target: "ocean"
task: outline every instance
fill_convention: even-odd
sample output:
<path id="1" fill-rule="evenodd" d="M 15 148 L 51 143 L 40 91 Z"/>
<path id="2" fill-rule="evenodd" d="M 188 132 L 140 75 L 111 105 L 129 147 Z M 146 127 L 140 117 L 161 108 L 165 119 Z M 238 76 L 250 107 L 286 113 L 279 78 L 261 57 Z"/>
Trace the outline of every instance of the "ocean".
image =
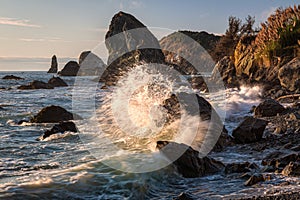
<path id="1" fill-rule="evenodd" d="M 131 140 L 134 145 L 129 144 L 125 146 L 135 148 L 127 151 L 132 153 L 132 160 L 128 161 L 128 154 L 124 156 L 123 151 L 112 152 L 108 145 L 102 140 L 96 140 L 98 127 L 83 120 L 75 122 L 81 133 L 72 133 L 56 134 L 43 141 L 37 140 L 45 130 L 51 128 L 54 124 L 32 124 L 26 123 L 18 126 L 17 122 L 23 119 L 28 119 L 33 116 L 44 107 L 51 105 L 58 105 L 70 111 L 80 111 L 85 118 L 92 118 L 93 108 L 102 103 L 108 92 L 100 89 L 100 85 L 94 88 L 79 90 L 74 91 L 75 77 L 61 77 L 68 83 L 69 87 L 56 88 L 52 90 L 18 90 L 17 86 L 28 83 L 34 80 L 48 81 L 53 75 L 42 72 L 0 72 L 0 78 L 12 74 L 24 78 L 24 80 L 0 80 L 0 95 L 1 99 L 0 106 L 4 109 L 0 109 L 0 199 L 128 199 L 173 199 L 182 192 L 188 193 L 199 199 L 225 199 L 247 197 L 257 194 L 263 194 L 280 189 L 281 191 L 292 190 L 294 186 L 279 186 L 280 181 L 287 180 L 278 174 L 278 178 L 258 187 L 247 187 L 243 185 L 245 180 L 237 177 L 218 174 L 197 178 L 184 178 L 174 170 L 173 166 L 165 166 L 156 170 L 141 170 L 137 173 L 126 170 L 129 164 L 134 165 L 139 162 L 148 163 L 151 167 L 154 162 L 163 162 L 164 158 L 153 146 L 155 141 L 147 139 L 140 143 Z M 223 100 L 214 102 L 220 106 L 226 114 L 225 127 L 231 132 L 249 111 L 252 106 L 259 103 L 258 95 L 260 88 L 248 88 L 242 87 L 240 91 L 231 89 L 226 91 L 226 106 Z M 251 161 L 260 165 L 261 155 L 249 152 L 240 154 L 237 147 L 228 147 L 224 151 L 209 154 L 214 158 L 225 163 Z M 74 108 L 74 96 L 78 95 L 87 100 L 92 99 L 96 104 L 87 108 Z M 129 142 L 121 136 L 112 135 L 118 137 L 117 141 L 113 138 L 109 138 L 114 142 L 120 143 Z M 93 80 L 80 77 L 81 81 L 86 80 L 86 86 L 95 84 Z M 95 96 L 87 96 L 94 91 Z M 101 123 L 98 118 L 94 123 Z M 289 178 L 291 182 L 293 178 Z"/>

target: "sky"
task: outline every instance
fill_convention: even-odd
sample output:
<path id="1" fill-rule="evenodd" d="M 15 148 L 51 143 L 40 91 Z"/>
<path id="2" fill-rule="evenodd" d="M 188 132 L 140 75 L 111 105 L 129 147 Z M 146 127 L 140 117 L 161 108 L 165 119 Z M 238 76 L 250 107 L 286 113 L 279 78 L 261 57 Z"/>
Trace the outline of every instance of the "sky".
<path id="1" fill-rule="evenodd" d="M 103 42 L 108 26 L 113 15 L 122 10 L 133 15 L 148 27 L 157 27 L 154 29 L 169 30 L 167 32 L 179 30 L 206 31 L 212 33 L 220 34 L 224 33 L 227 27 L 228 17 L 232 15 L 243 19 L 248 15 L 255 16 L 257 22 L 256 26 L 267 19 L 267 16 L 280 6 L 285 7 L 300 3 L 300 1 L 284 0 L 222 0 L 188 0 L 184 1 L 174 0 L 0 0 L 0 71 L 21 70 L 48 70 L 52 55 L 56 54 L 59 59 L 62 63 L 69 59 L 77 59 L 81 51 L 94 49 L 99 43 Z"/>

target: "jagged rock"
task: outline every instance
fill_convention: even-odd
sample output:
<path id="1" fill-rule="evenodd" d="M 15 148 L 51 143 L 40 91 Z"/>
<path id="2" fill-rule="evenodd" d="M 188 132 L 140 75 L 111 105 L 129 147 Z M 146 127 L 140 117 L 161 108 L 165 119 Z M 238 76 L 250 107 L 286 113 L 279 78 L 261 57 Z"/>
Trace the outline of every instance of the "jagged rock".
<path id="1" fill-rule="evenodd" d="M 79 57 L 79 63 L 80 69 L 77 75 L 78 76 L 97 76 L 103 73 L 106 67 L 106 66 L 102 60 L 102 59 L 90 51 L 85 51 L 81 53 Z"/>
<path id="2" fill-rule="evenodd" d="M 120 77 L 120 76 L 136 66 L 136 65 L 144 63 L 164 63 L 165 58 L 160 48 L 159 43 L 152 33 L 139 21 L 133 16 L 129 14 L 123 12 L 119 12 L 113 17 L 108 30 L 105 37 L 106 40 L 105 43 L 109 53 L 108 63 L 108 67 L 104 72 L 100 80 L 101 82 L 105 82 L 108 86 L 108 83 L 115 84 Z"/>
<path id="3" fill-rule="evenodd" d="M 272 99 L 266 99 L 265 101 L 261 103 L 255 108 L 254 112 L 255 116 L 266 117 L 276 116 L 276 115 L 281 113 L 286 110 L 285 109 L 283 106 L 276 101 Z"/>
<path id="4" fill-rule="evenodd" d="M 54 87 L 50 84 L 40 81 L 36 81 L 36 80 L 32 82 L 27 85 L 22 85 L 18 87 L 18 89 L 23 90 L 39 89 L 54 89 Z"/>
<path id="5" fill-rule="evenodd" d="M 268 180 L 268 177 L 263 175 L 264 174 L 255 174 L 251 176 L 244 184 L 246 186 L 251 186 L 260 182 L 264 182 L 264 181 Z"/>
<path id="6" fill-rule="evenodd" d="M 66 82 L 60 78 L 58 77 L 52 77 L 48 82 L 48 84 L 52 85 L 54 87 L 66 87 L 68 86 Z"/>
<path id="7" fill-rule="evenodd" d="M 11 75 L 7 75 L 5 76 L 1 79 L 8 80 L 23 80 L 23 78 L 17 76 Z"/>
<path id="8" fill-rule="evenodd" d="M 53 55 L 51 62 L 51 66 L 47 73 L 57 73 L 58 69 L 58 64 L 57 60 L 56 55 Z"/>
<path id="9" fill-rule="evenodd" d="M 226 87 L 238 87 L 239 85 L 239 83 L 236 76 L 236 70 L 234 64 L 228 56 L 225 56 L 224 58 L 219 61 L 218 62 L 215 66 L 214 70 L 213 71 L 211 79 L 216 82 L 220 83 L 220 81 L 222 81 Z"/>
<path id="10" fill-rule="evenodd" d="M 75 61 L 69 61 L 60 72 L 58 72 L 59 75 L 64 76 L 76 76 L 80 68 L 79 64 Z"/>
<path id="11" fill-rule="evenodd" d="M 293 91 L 298 90 L 299 93 L 300 89 L 300 58 L 298 57 L 291 60 L 291 61 L 280 68 L 278 74 L 278 78 L 280 81 L 281 86 L 282 86 L 290 91 Z"/>
<path id="12" fill-rule="evenodd" d="M 224 164 L 211 158 L 207 157 L 199 158 L 199 152 L 184 144 L 179 144 L 174 142 L 162 141 L 157 141 L 157 147 L 161 153 L 169 159 L 177 169 L 179 173 L 183 175 L 183 177 L 190 178 L 195 177 L 199 177 L 214 173 L 220 172 L 224 168 Z"/>
<path id="13" fill-rule="evenodd" d="M 289 154 L 282 152 L 278 152 L 278 151 L 270 154 L 262 160 L 262 165 L 267 166 L 270 168 L 268 169 L 273 169 L 273 171 L 280 171 L 291 162 L 293 162 L 300 161 L 299 156 L 299 155 L 295 153 L 291 154 Z"/>
<path id="14" fill-rule="evenodd" d="M 176 198 L 173 198 L 173 200 L 193 200 L 197 199 L 195 198 L 190 194 L 186 193 L 182 192 L 184 193 L 180 193 Z"/>
<path id="15" fill-rule="evenodd" d="M 55 124 L 51 129 L 52 130 L 46 130 L 42 137 L 42 139 L 44 139 L 54 134 L 59 133 L 63 133 L 67 131 L 74 132 L 76 133 L 77 131 L 76 125 L 72 122 L 60 122 L 59 124 Z"/>
<path id="16" fill-rule="evenodd" d="M 258 169 L 259 167 L 254 163 L 245 162 L 243 163 L 233 163 L 227 164 L 225 168 L 225 172 L 226 174 L 235 173 L 245 173 L 253 171 Z"/>
<path id="17" fill-rule="evenodd" d="M 56 123 L 64 121 L 72 120 L 76 119 L 80 119 L 81 118 L 77 115 L 69 112 L 63 108 L 59 106 L 55 106 L 54 105 L 43 108 L 41 111 L 39 111 L 37 115 L 33 117 L 30 121 L 32 123 Z"/>
<path id="18" fill-rule="evenodd" d="M 298 162 L 291 162 L 283 169 L 282 174 L 286 176 L 300 176 L 300 163 Z"/>
<path id="19" fill-rule="evenodd" d="M 237 143 L 241 143 L 244 144 L 249 143 L 256 142 L 262 139 L 263 133 L 268 123 L 267 121 L 261 119 L 257 119 L 252 117 L 247 117 L 235 130 L 234 128 L 232 135 Z"/>

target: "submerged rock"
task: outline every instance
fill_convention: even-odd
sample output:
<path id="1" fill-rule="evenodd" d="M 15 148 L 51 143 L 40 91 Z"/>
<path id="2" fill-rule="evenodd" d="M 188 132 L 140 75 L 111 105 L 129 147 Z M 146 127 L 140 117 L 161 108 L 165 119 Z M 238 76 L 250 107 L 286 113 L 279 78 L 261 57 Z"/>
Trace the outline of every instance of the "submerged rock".
<path id="1" fill-rule="evenodd" d="M 45 132 L 42 137 L 42 139 L 44 139 L 54 134 L 59 133 L 63 133 L 67 131 L 74 132 L 76 133 L 77 131 L 76 125 L 72 122 L 60 122 L 59 124 L 55 124 L 51 129 L 52 130 L 49 130 L 45 131 Z"/>
<path id="2" fill-rule="evenodd" d="M 64 76 L 76 76 L 78 72 L 80 67 L 78 63 L 75 61 L 69 61 L 60 72 L 58 72 L 59 75 Z"/>
<path id="3" fill-rule="evenodd" d="M 44 108 L 40 111 L 39 111 L 37 115 L 33 117 L 30 121 L 32 123 L 54 123 L 71 120 L 78 119 L 80 119 L 81 118 L 77 115 L 69 112 L 63 108 L 59 106 L 55 106 L 53 105 Z"/>
<path id="4" fill-rule="evenodd" d="M 58 69 L 58 65 L 56 55 L 53 55 L 51 62 L 51 66 L 47 73 L 57 73 Z"/>
<path id="5" fill-rule="evenodd" d="M 256 142 L 261 140 L 265 129 L 268 123 L 267 121 L 261 119 L 257 119 L 252 117 L 247 117 L 237 128 L 233 130 L 232 135 L 237 143 L 247 144 L 248 143 Z"/>
<path id="6" fill-rule="evenodd" d="M 278 115 L 276 114 L 281 114 L 286 109 L 283 106 L 276 101 L 272 99 L 268 99 L 258 105 L 255 109 L 254 112 L 255 116 L 266 117 L 270 117 Z"/>
<path id="7" fill-rule="evenodd" d="M 211 158 L 207 157 L 199 158 L 199 152 L 184 144 L 179 144 L 174 142 L 162 141 L 157 141 L 157 147 L 161 153 L 169 159 L 177 169 L 180 174 L 184 177 L 188 178 L 199 177 L 219 172 L 224 168 L 224 164 Z"/>
<path id="8" fill-rule="evenodd" d="M 1 79 L 8 80 L 25 80 L 22 78 L 17 76 L 11 75 L 7 75 L 5 76 Z"/>
<path id="9" fill-rule="evenodd" d="M 40 81 L 36 81 L 36 80 L 32 82 L 27 85 L 22 85 L 18 87 L 18 89 L 23 90 L 39 89 L 54 89 L 54 87 L 50 84 Z"/>
<path id="10" fill-rule="evenodd" d="M 52 77 L 48 82 L 48 84 L 52 85 L 54 87 L 66 87 L 68 86 L 66 82 L 60 78 L 58 77 Z"/>

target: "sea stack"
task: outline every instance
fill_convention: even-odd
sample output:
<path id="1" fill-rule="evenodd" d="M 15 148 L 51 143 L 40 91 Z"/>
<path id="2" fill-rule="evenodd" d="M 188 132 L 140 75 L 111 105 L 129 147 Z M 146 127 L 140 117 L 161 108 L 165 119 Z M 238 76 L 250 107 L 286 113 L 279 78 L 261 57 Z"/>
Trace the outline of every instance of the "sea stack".
<path id="1" fill-rule="evenodd" d="M 53 55 L 51 63 L 51 66 L 49 70 L 48 69 L 48 73 L 57 73 L 58 69 L 58 65 L 56 55 Z"/>

